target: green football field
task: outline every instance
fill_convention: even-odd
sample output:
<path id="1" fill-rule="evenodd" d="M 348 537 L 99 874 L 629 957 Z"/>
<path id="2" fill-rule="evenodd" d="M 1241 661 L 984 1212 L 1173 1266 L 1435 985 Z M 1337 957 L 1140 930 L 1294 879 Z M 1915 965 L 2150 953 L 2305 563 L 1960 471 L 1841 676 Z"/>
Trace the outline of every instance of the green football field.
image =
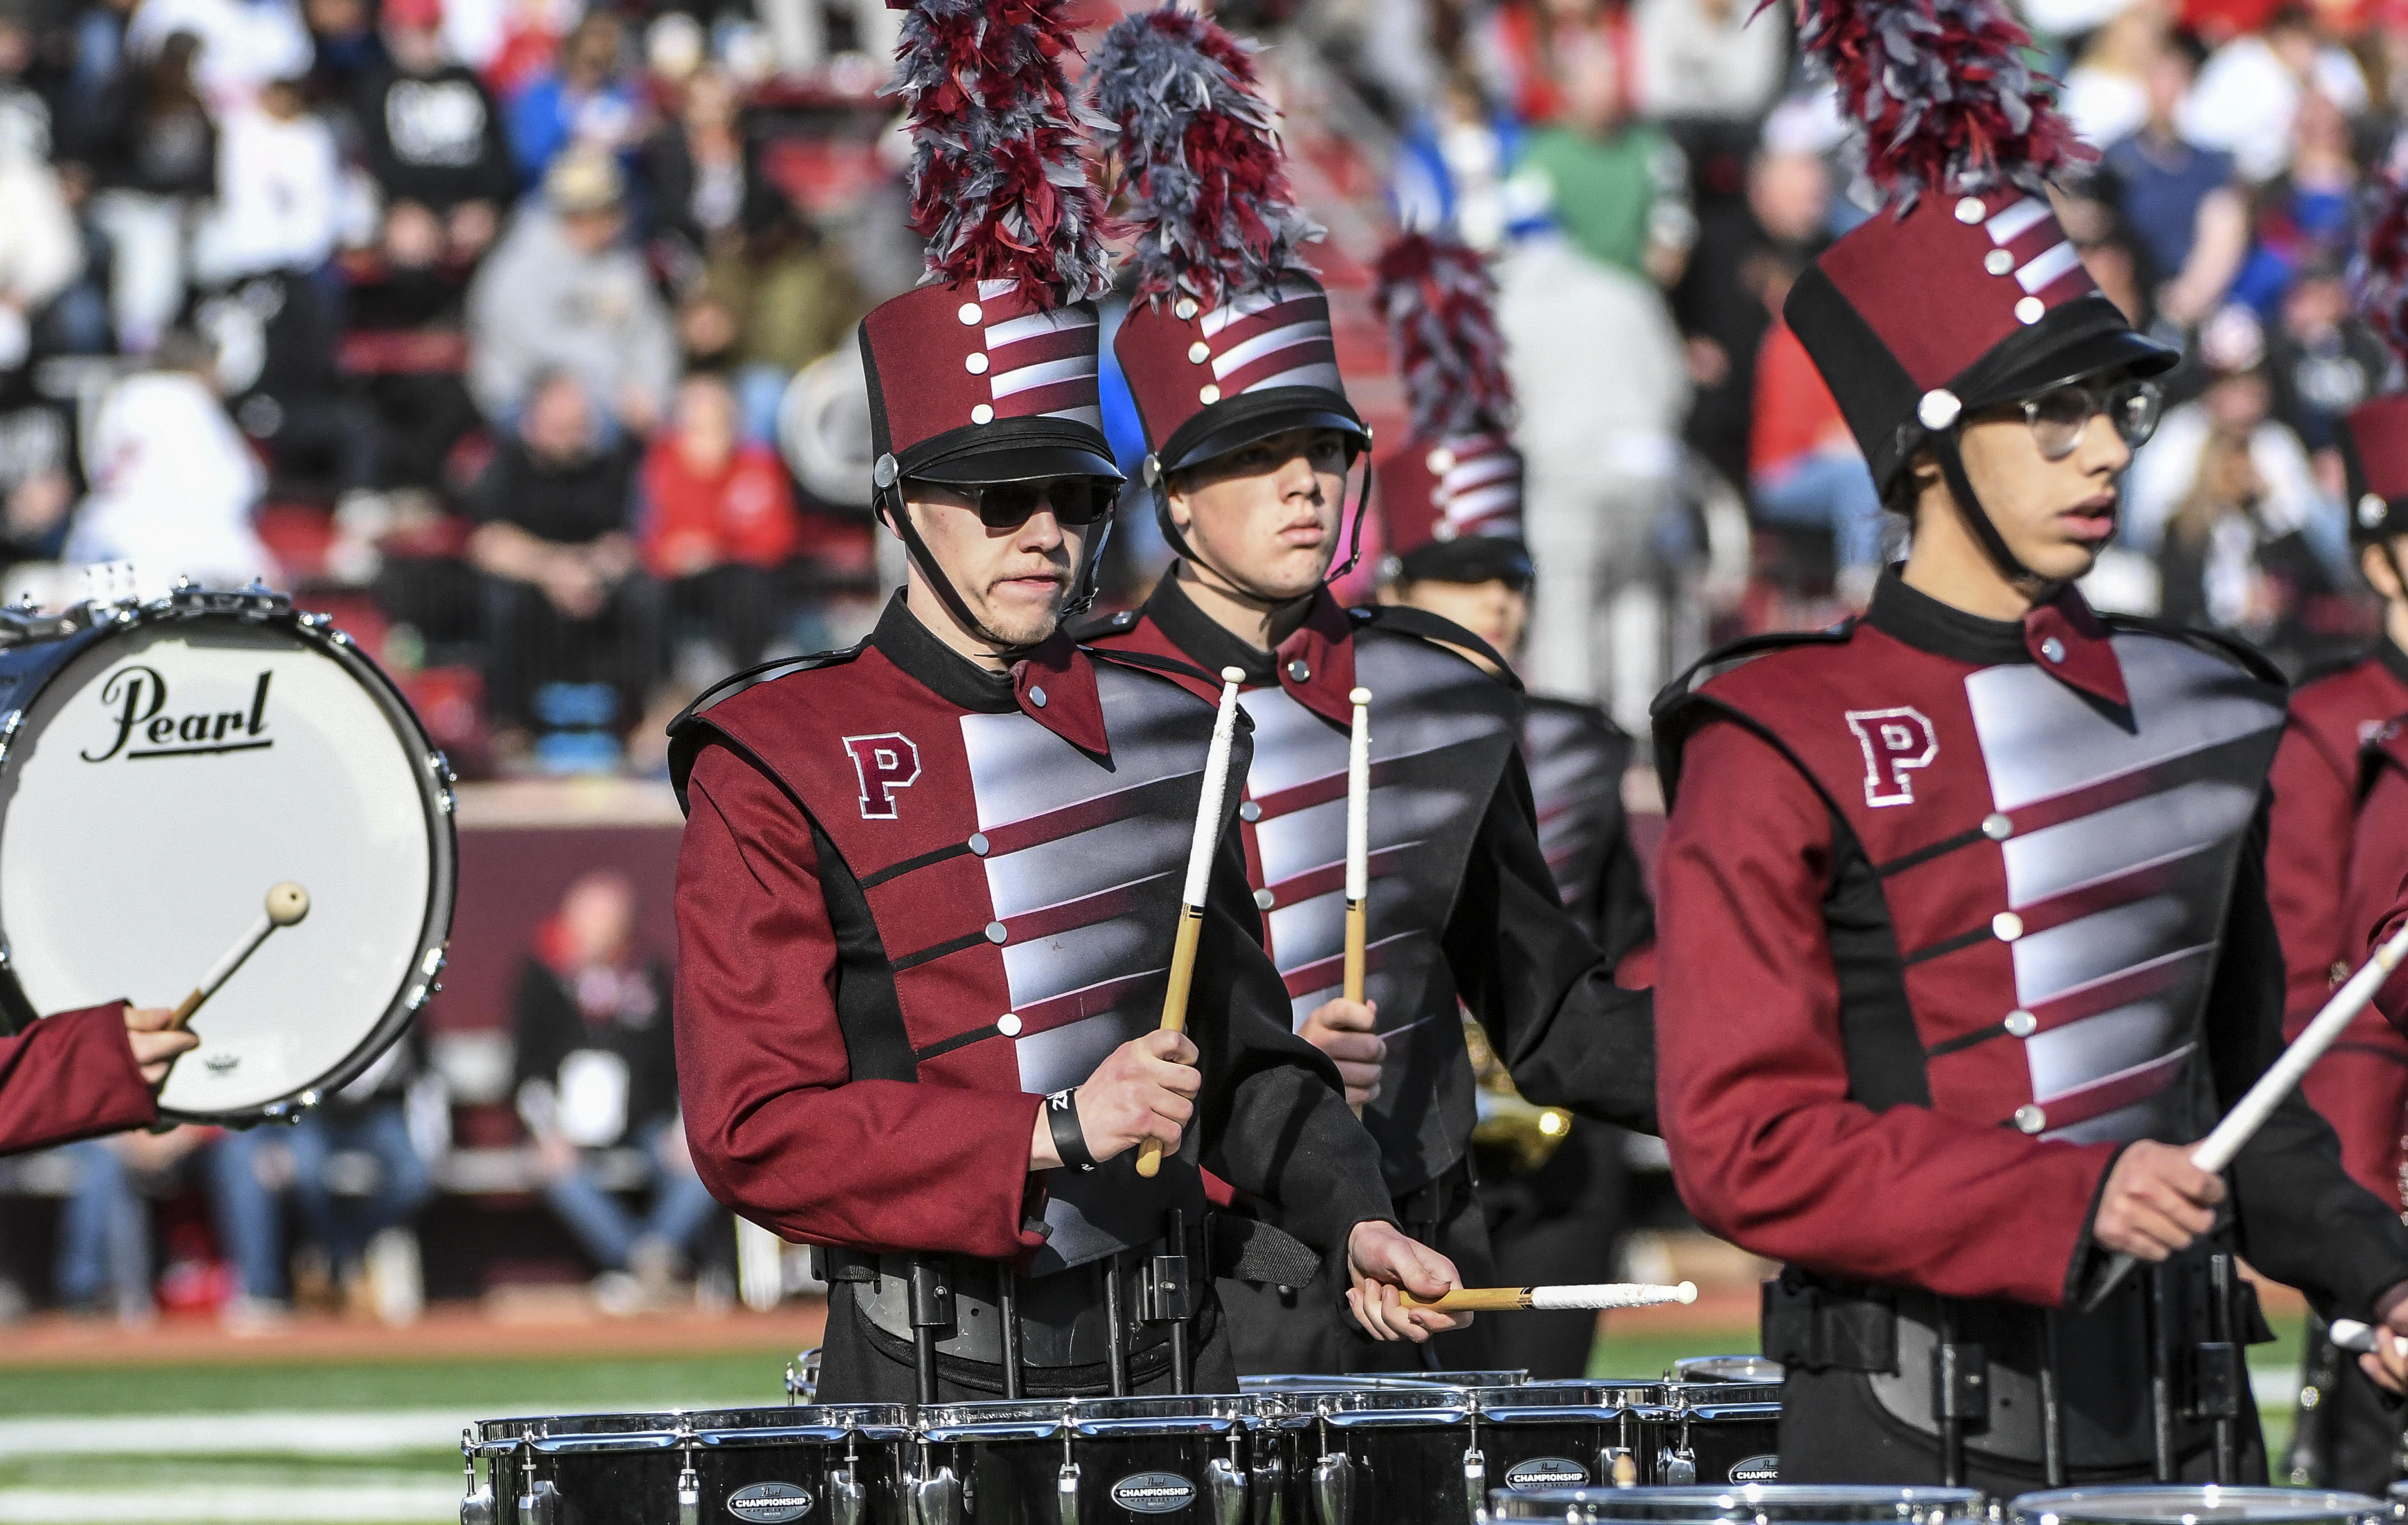
<path id="1" fill-rule="evenodd" d="M 457 1430 L 469 1417 L 781 1403 L 785 1349 L 677 1359 L 123 1365 L 0 1369 L 0 1525 L 162 1525 L 189 1520 L 225 1525 L 424 1525 L 456 1518 L 460 1484 Z M 1754 1330 L 1733 1329 L 1610 1335 L 1592 1366 L 1597 1374 L 1656 1376 L 1681 1356 L 1753 1350 Z M 2300 1327 L 2295 1318 L 2277 1323 L 2281 1340 L 2250 1352 L 2273 1452 L 2288 1431 Z"/>

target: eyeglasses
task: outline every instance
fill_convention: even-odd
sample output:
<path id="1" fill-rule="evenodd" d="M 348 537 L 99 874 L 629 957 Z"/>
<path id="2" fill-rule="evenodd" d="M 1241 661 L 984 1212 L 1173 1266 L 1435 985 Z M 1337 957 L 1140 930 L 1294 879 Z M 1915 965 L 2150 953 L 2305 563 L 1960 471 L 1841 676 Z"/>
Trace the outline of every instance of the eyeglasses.
<path id="1" fill-rule="evenodd" d="M 1120 483 L 1103 478 L 1071 477 L 1039 481 L 986 484 L 976 489 L 977 511 L 982 525 L 990 528 L 1010 528 L 1025 523 L 1041 506 L 1050 508 L 1057 522 L 1065 525 L 1086 526 L 1110 515 L 1120 493 Z"/>
<path id="2" fill-rule="evenodd" d="M 2067 383 L 2020 402 L 2021 410 L 2043 458 L 2053 462 L 2068 458 L 2082 444 L 2089 421 L 2100 414 L 2107 416 L 2127 446 L 2137 449 L 2152 437 L 2161 416 L 2164 394 L 2153 381 L 2127 380 L 2103 389 Z"/>

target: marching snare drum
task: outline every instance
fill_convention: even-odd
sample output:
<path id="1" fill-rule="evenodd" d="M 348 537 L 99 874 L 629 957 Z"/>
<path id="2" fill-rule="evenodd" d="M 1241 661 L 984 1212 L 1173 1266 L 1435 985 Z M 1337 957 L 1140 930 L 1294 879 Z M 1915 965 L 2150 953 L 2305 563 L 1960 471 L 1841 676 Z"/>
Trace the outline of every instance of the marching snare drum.
<path id="1" fill-rule="evenodd" d="M 1688 1383 L 1740 1383 L 1778 1388 L 1784 1379 L 1784 1369 L 1781 1363 L 1760 1355 L 1718 1355 L 1687 1358 L 1676 1360 L 1672 1378 Z"/>
<path id="2" fill-rule="evenodd" d="M 86 604 L 55 615 L 0 610 L 0 1013 L 13 1030 L 42 1014 L 130 999 L 141 1005 L 176 1003 L 258 916 L 265 891 L 290 880 L 309 892 L 308 919 L 267 940 L 192 1021 L 202 1044 L 177 1063 L 160 1099 L 165 1116 L 226 1123 L 290 1114 L 361 1075 L 394 1040 L 435 988 L 453 906 L 455 855 L 450 771 L 393 683 L 323 616 L 296 612 L 286 598 L 256 590 L 234 595 L 186 590 L 149 604 Z"/>
<path id="3" fill-rule="evenodd" d="M 1647 1471 L 1648 1481 L 1657 1486 L 1722 1488 L 1776 1483 L 1779 1477 L 1778 1437 L 1782 1391 L 1779 1381 L 1727 1379 L 1666 1382 L 1658 1386 L 1662 1406 L 1654 1417 L 1659 1427 Z"/>
<path id="4" fill-rule="evenodd" d="M 469 1427 L 463 1440 L 468 1485 L 461 1514 L 463 1525 L 666 1525 L 673 1520 L 728 1519 L 771 1525 L 906 1525 L 902 1456 L 910 1429 L 905 1406 L 877 1404 L 492 1419 Z"/>
<path id="5" fill-rule="evenodd" d="M 2007 1508 L 2011 1525 L 2186 1525 L 2204 1520 L 2264 1522 L 2268 1525 L 2373 1525 L 2388 1517 L 2390 1506 L 2369 1496 L 2346 1492 L 2254 1487 L 2142 1485 L 2057 1489 L 2020 1495 Z"/>
<path id="6" fill-rule="evenodd" d="M 1561 1521 L 1568 1525 L 1941 1525 L 1982 1517 L 1983 1496 L 1970 1489 L 1847 1486 L 1751 1486 L 1741 1488 L 1664 1488 L 1566 1489 L 1518 1494 L 1499 1489 L 1491 1495 L 1492 1518 Z"/>
<path id="7" fill-rule="evenodd" d="M 1025 1400 L 924 1405 L 917 1409 L 918 1431 L 906 1446 L 903 1485 L 915 1525 L 958 1525 L 968 1519 L 1048 1525 L 1165 1517 L 1167 1525 L 1240 1525 L 1247 1516 L 1257 1401 L 1240 1394 Z"/>

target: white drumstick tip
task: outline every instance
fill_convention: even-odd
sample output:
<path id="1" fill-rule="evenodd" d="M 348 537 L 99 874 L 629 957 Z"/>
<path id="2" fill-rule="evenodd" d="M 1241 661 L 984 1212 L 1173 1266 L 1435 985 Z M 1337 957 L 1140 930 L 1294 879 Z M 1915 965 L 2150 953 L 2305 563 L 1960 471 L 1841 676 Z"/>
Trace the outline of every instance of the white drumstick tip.
<path id="1" fill-rule="evenodd" d="M 298 884 L 284 881 L 272 887 L 265 899 L 265 914 L 276 927 L 290 927 L 300 923 L 308 914 L 311 904 L 308 892 Z"/>
<path id="2" fill-rule="evenodd" d="M 1228 666 L 1221 669 L 1220 676 L 1225 683 L 1243 683 L 1245 677 L 1244 669 L 1234 666 Z"/>
<path id="3" fill-rule="evenodd" d="M 1350 691 L 1349 701 L 1353 706 L 1368 706 L 1372 700 L 1372 693 L 1367 688 L 1357 686 Z"/>
<path id="4" fill-rule="evenodd" d="M 1698 1289 L 1694 1282 L 1685 1280 L 1676 1286 L 1677 1301 L 1681 1305 L 1693 1304 L 1698 1299 Z"/>

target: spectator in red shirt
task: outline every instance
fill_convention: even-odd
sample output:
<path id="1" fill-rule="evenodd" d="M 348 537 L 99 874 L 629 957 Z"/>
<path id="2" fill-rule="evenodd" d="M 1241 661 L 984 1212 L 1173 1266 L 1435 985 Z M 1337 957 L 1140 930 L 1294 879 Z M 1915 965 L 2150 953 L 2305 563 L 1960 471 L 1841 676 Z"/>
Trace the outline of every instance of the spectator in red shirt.
<path id="1" fill-rule="evenodd" d="M 740 440 L 736 399 L 723 378 L 700 373 L 687 378 L 678 389 L 670 425 L 656 437 L 641 467 L 641 555 L 652 574 L 670 590 L 673 619 L 707 624 L 712 642 L 738 668 L 755 664 L 777 632 L 780 614 L 779 572 L 799 547 L 800 526 L 784 467 L 768 446 Z"/>
<path id="2" fill-rule="evenodd" d="M 1850 604 L 1862 608 L 1880 568 L 1883 508 L 1871 474 L 1832 395 L 1798 339 L 1778 316 L 1788 281 L 1774 281 L 1767 300 L 1775 316 L 1764 338 L 1755 368 L 1755 403 L 1750 439 L 1750 487 L 1758 518 L 1769 524 L 1827 529 L 1832 535 L 1836 590 Z"/>

